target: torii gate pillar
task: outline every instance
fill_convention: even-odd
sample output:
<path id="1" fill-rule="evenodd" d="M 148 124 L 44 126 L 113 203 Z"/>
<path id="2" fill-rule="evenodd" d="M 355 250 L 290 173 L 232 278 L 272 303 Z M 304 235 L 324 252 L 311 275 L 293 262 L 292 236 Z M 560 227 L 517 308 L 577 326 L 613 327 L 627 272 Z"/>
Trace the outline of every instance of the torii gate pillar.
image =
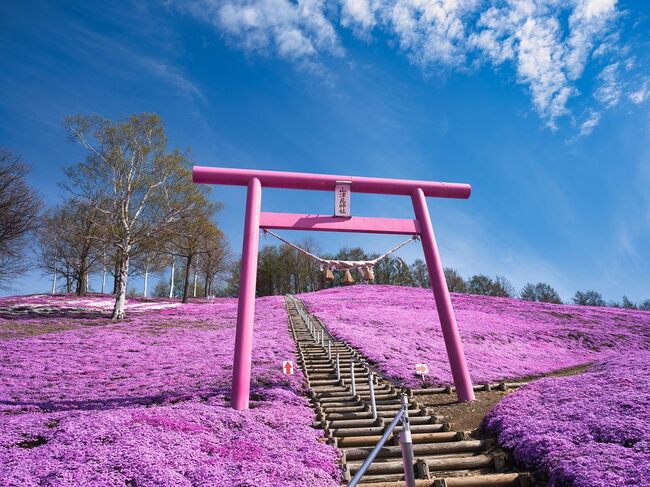
<path id="1" fill-rule="evenodd" d="M 439 318 L 453 378 L 459 400 L 464 401 L 474 400 L 474 393 L 452 305 L 437 244 L 424 194 L 421 189 L 417 187 L 411 195 L 416 218 L 420 225 L 420 236 Z"/>
<path id="2" fill-rule="evenodd" d="M 260 228 L 393 234 L 420 235 L 454 383 L 459 401 L 472 401 L 475 397 L 437 245 L 426 202 L 426 197 L 468 198 L 472 188 L 464 184 L 313 174 L 194 166 L 193 171 L 193 182 L 200 183 L 248 186 L 243 240 L 237 322 L 231 396 L 231 404 L 234 409 L 241 410 L 249 409 L 249 402 L 257 265 Z M 349 181 L 354 192 L 411 196 L 416 220 L 357 217 L 334 217 L 330 215 L 308 215 L 260 212 L 262 187 L 330 191 L 334 191 L 337 181 Z"/>
<path id="3" fill-rule="evenodd" d="M 234 409 L 245 410 L 249 408 L 250 383 L 254 318 L 255 308 L 256 284 L 259 237 L 259 227 L 261 204 L 261 184 L 259 179 L 251 178 L 248 185 L 242 251 L 236 335 L 231 396 L 231 404 Z"/>

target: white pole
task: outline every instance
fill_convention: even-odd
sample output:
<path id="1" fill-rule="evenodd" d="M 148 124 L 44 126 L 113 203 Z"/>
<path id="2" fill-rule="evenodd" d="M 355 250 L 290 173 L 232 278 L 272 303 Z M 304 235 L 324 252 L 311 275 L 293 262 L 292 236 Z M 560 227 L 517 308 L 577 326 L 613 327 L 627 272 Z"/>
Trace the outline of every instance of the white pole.
<path id="1" fill-rule="evenodd" d="M 331 340 L 328 339 L 328 358 L 330 361 L 332 357 L 331 354 Z"/>
<path id="2" fill-rule="evenodd" d="M 148 284 L 148 265 L 146 268 L 145 266 L 144 282 L 143 297 L 147 298 Z"/>
<path id="3" fill-rule="evenodd" d="M 170 286 L 169 298 L 172 298 L 173 296 L 174 282 L 174 258 L 172 255 L 171 266 Z"/>
<path id="4" fill-rule="evenodd" d="M 198 273 L 196 269 L 195 268 L 194 276 L 193 295 L 193 297 L 196 297 L 197 289 L 197 281 Z"/>
<path id="5" fill-rule="evenodd" d="M 351 379 L 351 391 L 353 396 L 357 395 L 356 394 L 356 385 L 355 372 L 355 368 L 353 359 L 351 359 L 350 367 Z"/>
<path id="6" fill-rule="evenodd" d="M 56 290 L 57 272 L 56 266 L 56 262 L 55 261 L 54 268 L 52 286 L 52 290 L 51 294 L 55 294 Z"/>

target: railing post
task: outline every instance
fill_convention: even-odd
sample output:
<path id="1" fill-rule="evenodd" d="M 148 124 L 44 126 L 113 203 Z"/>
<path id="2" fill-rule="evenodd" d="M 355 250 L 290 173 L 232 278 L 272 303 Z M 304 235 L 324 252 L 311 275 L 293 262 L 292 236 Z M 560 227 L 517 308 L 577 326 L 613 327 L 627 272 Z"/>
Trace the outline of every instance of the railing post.
<path id="1" fill-rule="evenodd" d="M 339 380 L 340 382 L 341 377 L 340 370 L 340 366 L 339 353 L 337 353 L 336 356 L 336 366 L 337 380 Z"/>
<path id="2" fill-rule="evenodd" d="M 324 350 L 324 341 L 325 333 L 323 328 L 321 327 L 321 342 L 321 346 Z"/>
<path id="3" fill-rule="evenodd" d="M 351 359 L 350 367 L 351 379 L 351 388 L 352 396 L 356 396 L 356 386 L 355 371 L 355 367 L 353 359 Z"/>
<path id="4" fill-rule="evenodd" d="M 332 340 L 328 339 L 328 360 L 331 360 L 332 357 L 331 352 L 331 341 Z"/>
<path id="5" fill-rule="evenodd" d="M 403 413 L 402 420 L 402 431 L 400 432 L 399 439 L 401 448 L 405 482 L 405 487 L 415 487 L 414 457 L 413 447 L 408 414 L 408 398 L 406 394 L 403 394 L 401 400 Z"/>
<path id="6" fill-rule="evenodd" d="M 368 380 L 370 399 L 372 412 L 373 420 L 377 421 L 377 413 L 375 397 L 374 388 L 374 377 L 372 372 L 369 372 L 368 376 Z"/>

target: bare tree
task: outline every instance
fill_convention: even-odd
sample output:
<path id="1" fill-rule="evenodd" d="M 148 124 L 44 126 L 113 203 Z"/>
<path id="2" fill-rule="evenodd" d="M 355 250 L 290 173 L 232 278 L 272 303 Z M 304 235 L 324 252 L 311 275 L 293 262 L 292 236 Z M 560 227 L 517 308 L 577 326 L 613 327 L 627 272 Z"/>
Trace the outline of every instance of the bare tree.
<path id="1" fill-rule="evenodd" d="M 101 239 L 101 230 L 97 223 L 98 209 L 91 205 L 74 200 L 67 200 L 62 204 L 51 209 L 43 216 L 39 237 L 41 252 L 41 268 L 49 270 L 51 266 L 66 270 L 76 284 L 76 294 L 84 297 L 88 291 L 87 287 L 89 275 L 91 270 L 102 255 L 100 243 Z"/>
<path id="2" fill-rule="evenodd" d="M 6 287 L 14 277 L 27 267 L 24 258 L 30 245 L 27 240 L 30 233 L 36 229 L 38 224 L 38 213 L 42 204 L 36 192 L 25 183 L 25 176 L 29 173 L 29 168 L 19 157 L 14 155 L 9 149 L 0 147 L 0 287 Z"/>
<path id="3" fill-rule="evenodd" d="M 216 212 L 221 209 L 221 205 L 208 202 L 204 194 L 197 192 L 193 197 L 192 212 L 187 212 L 171 227 L 173 255 L 184 260 L 183 290 L 182 302 L 187 304 L 189 297 L 189 289 L 191 277 L 191 271 L 197 257 L 206 250 L 204 246 L 210 238 L 214 238 L 221 233 L 212 220 Z"/>
<path id="4" fill-rule="evenodd" d="M 468 285 L 459 273 L 455 269 L 451 268 L 445 268 L 444 273 L 448 288 L 449 292 L 462 293 L 468 293 Z"/>
<path id="5" fill-rule="evenodd" d="M 232 259 L 232 255 L 230 247 L 222 232 L 218 231 L 211 235 L 204 236 L 204 241 L 202 245 L 203 251 L 199 256 L 197 264 L 197 270 L 201 273 L 204 278 L 204 296 L 214 295 L 215 291 L 214 287 L 216 278 L 219 274 L 227 272 L 230 268 Z"/>
<path id="6" fill-rule="evenodd" d="M 429 279 L 428 269 L 425 262 L 421 259 L 416 259 L 411 265 L 411 271 L 416 286 L 424 288 L 431 288 L 430 277 Z M 447 269 L 444 270 L 447 271 Z"/>
<path id="7" fill-rule="evenodd" d="M 130 260 L 136 247 L 164 230 L 178 219 L 186 208 L 187 196 L 196 190 L 191 182 L 188 158 L 178 151 L 167 152 L 167 141 L 161 119 L 155 114 L 139 114 L 119 122 L 113 122 L 98 116 L 73 116 L 66 119 L 71 140 L 81 145 L 87 152 L 85 160 L 66 171 L 68 181 L 65 186 L 70 192 L 96 206 L 102 214 L 102 224 L 107 232 L 107 237 L 116 248 L 117 280 L 116 298 L 112 318 L 121 319 L 125 317 L 125 302 Z"/>

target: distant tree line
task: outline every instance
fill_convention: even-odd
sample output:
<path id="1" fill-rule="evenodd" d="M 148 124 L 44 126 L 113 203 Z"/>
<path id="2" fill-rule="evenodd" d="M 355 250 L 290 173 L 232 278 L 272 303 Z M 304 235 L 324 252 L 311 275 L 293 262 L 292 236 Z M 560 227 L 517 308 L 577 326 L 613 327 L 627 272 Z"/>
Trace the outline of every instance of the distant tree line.
<path id="1" fill-rule="evenodd" d="M 258 253 L 257 295 L 261 296 L 308 292 L 344 285 L 341 272 L 334 272 L 334 280 L 330 283 L 325 281 L 324 274 L 318 262 L 286 244 L 264 246 Z M 474 275 L 465 279 L 454 269 L 445 267 L 444 272 L 449 292 L 500 297 L 517 297 L 523 300 L 559 304 L 563 304 L 559 294 L 550 284 L 542 282 L 525 284 L 518 294 L 506 276 L 491 277 L 481 274 Z M 419 258 L 410 265 L 399 257 L 391 255 L 379 261 L 374 270 L 374 281 L 370 282 L 364 281 L 362 274 L 356 271 L 352 273 L 357 283 L 394 285 L 427 288 L 431 287 L 425 262 Z M 311 238 L 296 243 L 300 247 L 325 259 L 348 260 L 373 260 L 379 254 L 368 253 L 359 247 L 349 248 L 344 246 L 337 254 L 322 254 L 318 245 Z M 637 305 L 624 296 L 622 302 L 605 302 L 597 291 L 577 291 L 571 302 L 580 305 L 620 307 L 634 309 L 650 310 L 650 298 Z M 229 296 L 238 296 L 240 260 L 231 265 L 222 294 Z"/>

